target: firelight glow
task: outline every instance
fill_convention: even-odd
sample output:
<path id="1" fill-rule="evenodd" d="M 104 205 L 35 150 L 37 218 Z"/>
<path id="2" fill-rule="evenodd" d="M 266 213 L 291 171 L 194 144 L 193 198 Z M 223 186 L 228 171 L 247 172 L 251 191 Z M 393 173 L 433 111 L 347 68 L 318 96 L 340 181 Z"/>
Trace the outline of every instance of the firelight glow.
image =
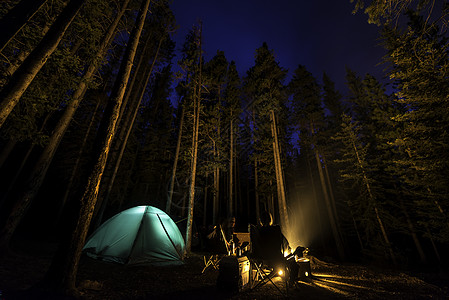
<path id="1" fill-rule="evenodd" d="M 288 241 L 290 246 L 293 251 L 299 246 L 305 247 L 309 247 L 313 241 L 317 239 L 322 232 L 320 226 L 316 223 L 319 218 L 317 214 L 317 210 L 311 196 L 307 193 L 300 195 L 294 192 L 291 195 L 288 200 L 289 206 L 289 228 L 282 228 L 284 234 Z"/>

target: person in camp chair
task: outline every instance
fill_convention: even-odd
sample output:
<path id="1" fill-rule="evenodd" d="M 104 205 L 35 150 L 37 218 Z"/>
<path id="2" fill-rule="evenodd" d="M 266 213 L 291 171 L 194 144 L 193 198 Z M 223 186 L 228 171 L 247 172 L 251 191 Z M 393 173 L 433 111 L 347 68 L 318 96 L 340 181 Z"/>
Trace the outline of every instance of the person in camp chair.
<path id="1" fill-rule="evenodd" d="M 229 251 L 231 254 L 235 254 L 237 250 L 240 246 L 240 242 L 235 233 L 235 229 L 236 219 L 235 217 L 230 217 L 224 221 L 223 226 L 222 224 L 224 234 L 227 244 Z"/>
<path id="2" fill-rule="evenodd" d="M 256 249 L 256 252 L 260 252 L 261 255 L 267 257 L 272 257 L 277 260 L 282 260 L 284 256 L 284 252 L 290 248 L 287 240 L 283 234 L 279 225 L 273 225 L 273 219 L 270 213 L 266 211 L 261 213 L 260 220 L 260 226 L 257 230 L 258 240 L 263 241 L 263 245 L 255 245 Z"/>
<path id="3" fill-rule="evenodd" d="M 213 227 L 213 229 L 206 237 L 206 246 L 207 250 L 218 253 L 221 253 L 226 254 L 228 251 L 228 245 L 225 234 L 223 226 L 224 224 L 223 222 L 219 222 L 219 224 Z"/>

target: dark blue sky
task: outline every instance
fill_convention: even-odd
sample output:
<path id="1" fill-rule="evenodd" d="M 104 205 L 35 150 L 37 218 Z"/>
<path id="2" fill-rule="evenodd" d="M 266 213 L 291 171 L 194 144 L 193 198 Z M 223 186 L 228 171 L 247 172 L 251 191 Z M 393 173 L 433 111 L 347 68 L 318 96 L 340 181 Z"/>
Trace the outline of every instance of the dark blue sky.
<path id="1" fill-rule="evenodd" d="M 352 15 L 353 4 L 346 0 L 188 0 L 174 0 L 172 6 L 179 28 L 174 38 L 178 49 L 183 45 L 186 34 L 199 18 L 203 23 L 203 47 L 207 61 L 214 56 L 217 50 L 222 50 L 229 61 L 234 60 L 241 75 L 245 75 L 247 70 L 254 65 L 255 50 L 265 42 L 273 50 L 280 65 L 289 70 L 289 79 L 298 65 L 302 63 L 321 82 L 324 70 L 337 85 L 338 89 L 345 94 L 345 66 L 348 66 L 360 75 L 370 73 L 381 81 L 383 65 L 378 65 L 384 53 L 378 41 L 378 27 L 368 24 L 366 15 L 360 13 Z"/>

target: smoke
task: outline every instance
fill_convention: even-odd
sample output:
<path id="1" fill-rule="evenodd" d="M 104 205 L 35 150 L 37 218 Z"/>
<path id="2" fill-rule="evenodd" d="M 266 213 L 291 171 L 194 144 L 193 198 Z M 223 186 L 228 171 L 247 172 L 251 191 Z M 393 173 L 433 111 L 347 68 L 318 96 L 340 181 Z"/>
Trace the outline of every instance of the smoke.
<path id="1" fill-rule="evenodd" d="M 299 246 L 306 247 L 310 247 L 313 242 L 318 238 L 320 233 L 322 233 L 319 208 L 311 192 L 300 193 L 291 193 L 288 200 L 289 206 L 289 228 L 284 228 L 283 232 L 288 241 L 291 248 L 294 249 Z"/>

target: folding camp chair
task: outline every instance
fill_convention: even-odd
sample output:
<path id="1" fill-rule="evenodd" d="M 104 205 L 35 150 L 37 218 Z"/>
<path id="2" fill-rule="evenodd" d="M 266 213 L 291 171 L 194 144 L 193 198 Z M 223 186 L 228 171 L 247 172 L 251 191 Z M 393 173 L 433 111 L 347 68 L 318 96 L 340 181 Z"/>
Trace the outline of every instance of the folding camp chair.
<path id="1" fill-rule="evenodd" d="M 228 245 L 223 230 L 221 226 L 215 226 L 213 232 L 207 235 L 205 245 L 205 250 L 210 254 L 203 256 L 204 266 L 202 273 L 211 267 L 218 270 L 219 264 L 222 258 L 229 253 Z"/>
<path id="2" fill-rule="evenodd" d="M 289 270 L 286 258 L 284 256 L 285 241 L 279 226 L 265 226 L 258 228 L 252 226 L 250 230 L 251 246 L 251 253 L 248 254 L 248 258 L 250 262 L 252 277 L 251 288 L 253 289 L 264 285 L 269 282 L 273 284 L 276 289 L 283 295 L 288 294 L 289 274 Z M 285 284 L 285 292 L 283 292 L 273 278 L 279 274 L 279 271 L 282 271 L 282 280 Z"/>

